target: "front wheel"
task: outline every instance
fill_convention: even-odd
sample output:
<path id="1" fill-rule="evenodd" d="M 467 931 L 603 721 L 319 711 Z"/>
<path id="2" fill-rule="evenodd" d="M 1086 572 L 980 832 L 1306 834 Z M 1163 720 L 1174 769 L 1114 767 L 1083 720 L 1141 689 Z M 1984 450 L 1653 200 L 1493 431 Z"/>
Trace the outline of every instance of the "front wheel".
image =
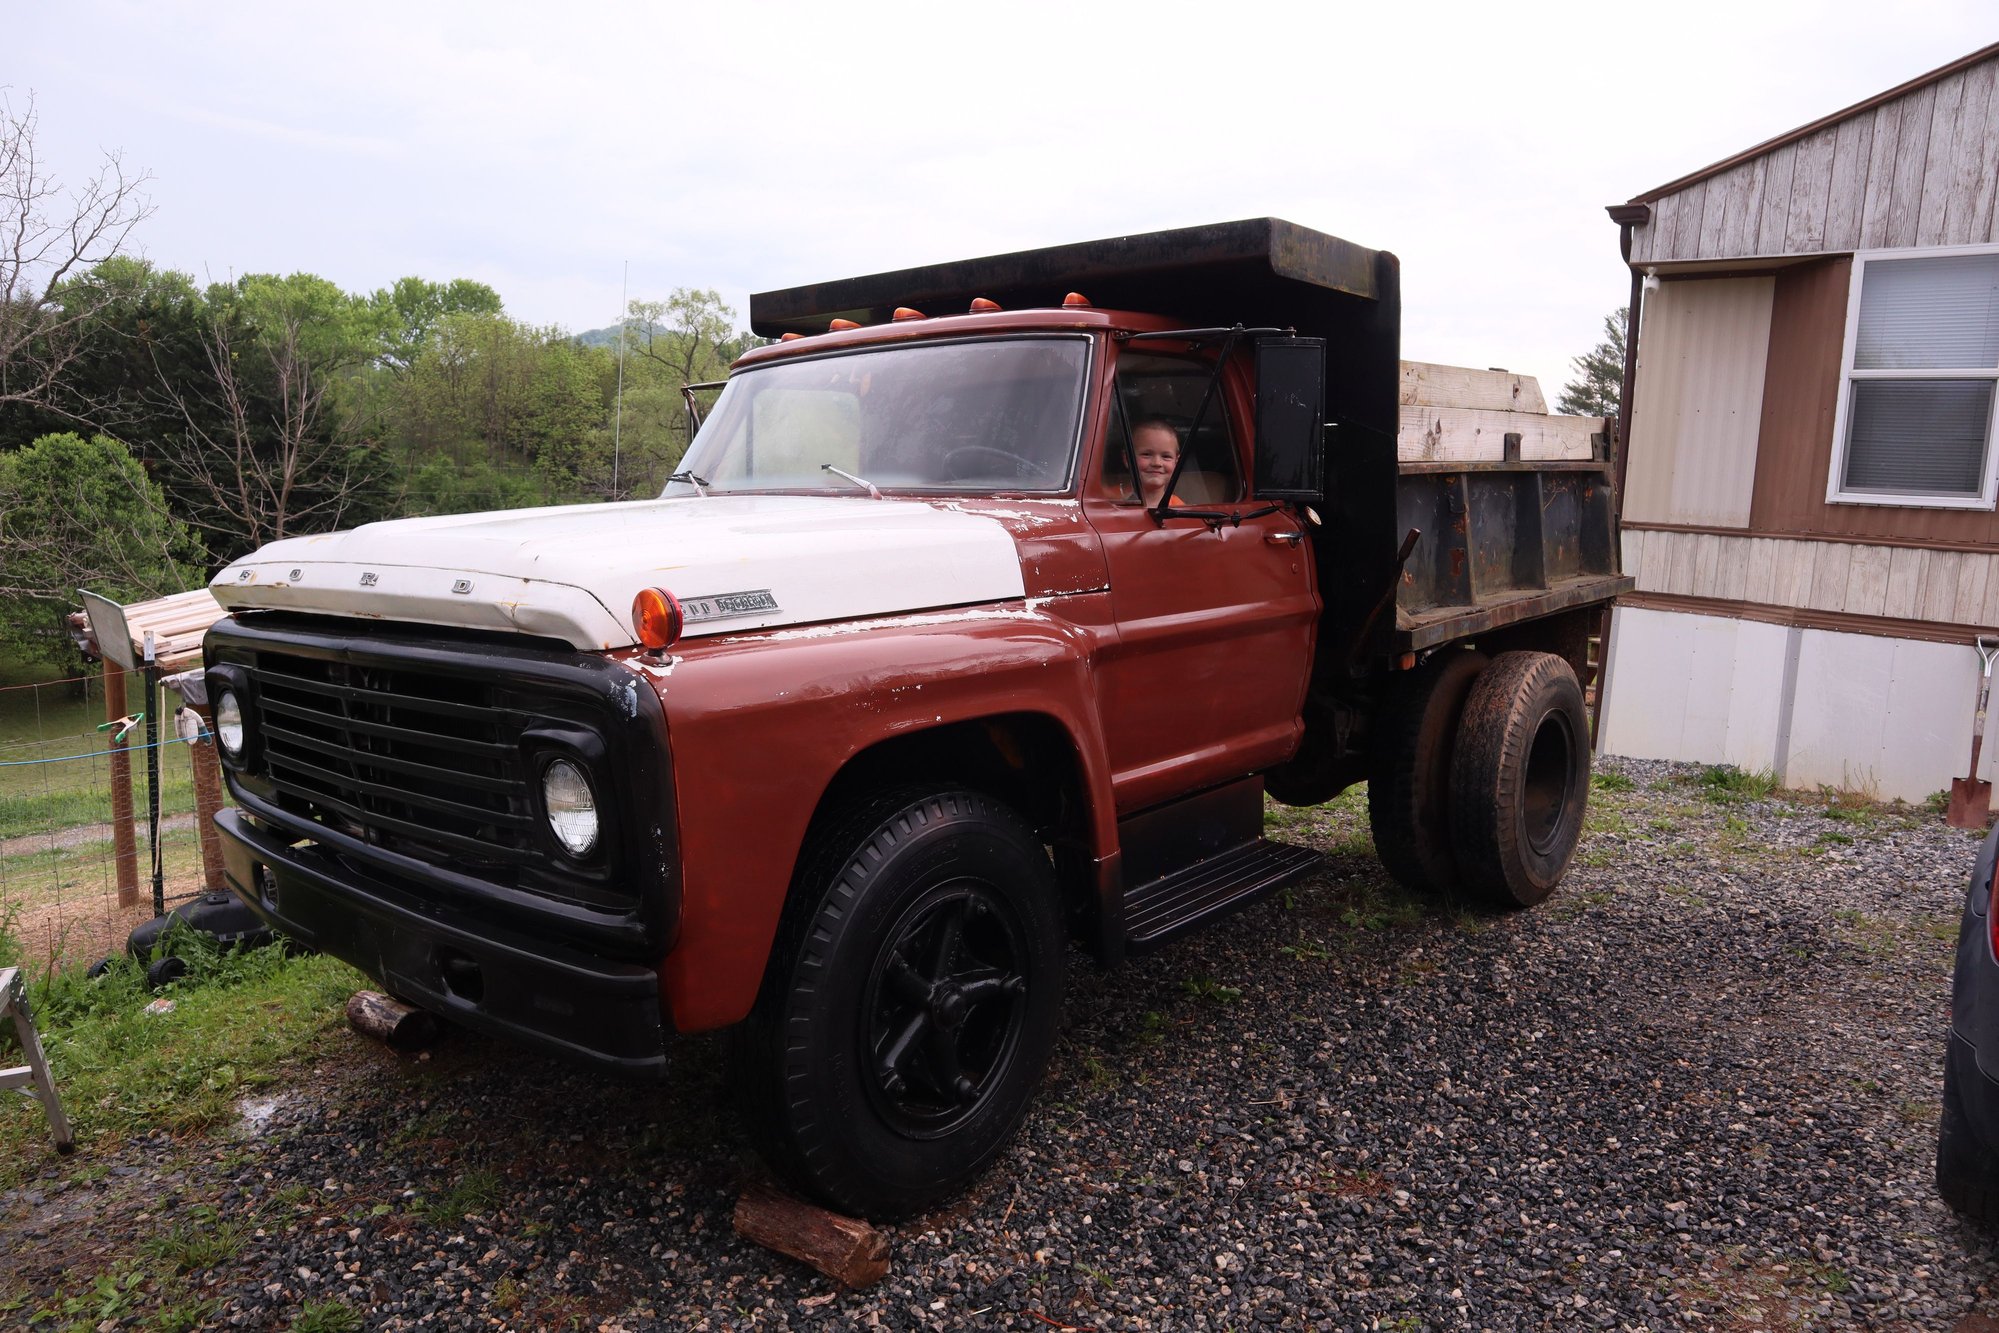
<path id="1" fill-rule="evenodd" d="M 1023 1118 L 1054 1044 L 1064 985 L 1065 935 L 1052 867 L 1031 829 L 1008 808 L 980 792 L 893 792 L 832 821 L 808 853 L 756 1007 L 730 1038 L 731 1075 L 765 1157 L 790 1183 L 844 1213 L 887 1218 L 918 1212 L 960 1190 L 998 1155 Z"/>

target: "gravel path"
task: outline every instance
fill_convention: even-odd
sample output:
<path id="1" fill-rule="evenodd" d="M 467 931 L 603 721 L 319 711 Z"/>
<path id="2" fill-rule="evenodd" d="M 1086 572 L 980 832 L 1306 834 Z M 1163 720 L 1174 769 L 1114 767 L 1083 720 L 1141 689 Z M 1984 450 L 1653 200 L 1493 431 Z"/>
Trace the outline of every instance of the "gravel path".
<path id="1" fill-rule="evenodd" d="M 352 1038 L 351 1061 L 262 1104 L 236 1139 L 132 1144 L 100 1180 L 68 1182 L 56 1167 L 35 1191 L 0 1201 L 0 1255 L 20 1255 L 30 1291 L 78 1290 L 139 1234 L 162 1227 L 241 1228 L 235 1253 L 190 1277 L 217 1328 L 971 1328 L 1214 1329 L 1954 1329 L 1969 1313 L 1999 1314 L 1994 1236 L 1958 1222 L 1929 1180 L 1956 920 L 1977 842 L 1927 812 L 1835 807 L 1801 799 L 1722 802 L 1686 767 L 1611 761 L 1573 876 L 1542 909 L 1506 917 L 1409 903 L 1391 891 L 1369 853 L 1360 803 L 1278 814 L 1275 835 L 1328 850 L 1328 869 L 1289 897 L 1111 975 L 1077 958 L 1058 1059 L 1022 1137 L 966 1199 L 892 1232 L 893 1270 L 879 1287 L 854 1293 L 735 1237 L 728 1219 L 751 1159 L 723 1104 L 713 1041 L 685 1042 L 670 1089 L 620 1087 L 466 1036 L 414 1061 Z"/>

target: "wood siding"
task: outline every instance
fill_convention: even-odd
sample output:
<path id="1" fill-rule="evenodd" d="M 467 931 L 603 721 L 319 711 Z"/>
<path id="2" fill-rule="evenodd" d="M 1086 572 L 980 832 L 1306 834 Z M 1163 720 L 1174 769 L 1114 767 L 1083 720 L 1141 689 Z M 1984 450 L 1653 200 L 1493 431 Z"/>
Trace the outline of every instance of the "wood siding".
<path id="1" fill-rule="evenodd" d="M 1767 277 L 1668 282 L 1647 302 L 1638 350 L 1624 516 L 1628 520 L 1738 527 L 1749 525 L 1773 306 L 1774 279 Z"/>
<path id="2" fill-rule="evenodd" d="M 1838 256 L 1776 272 L 1749 527 L 1761 532 L 1812 535 L 1859 541 L 1910 542 L 1962 548 L 1999 547 L 1999 515 L 1991 511 L 1826 503 L 1852 270 L 1851 257 Z M 1626 506 L 1626 516 L 1637 520 L 1635 485 Z M 1637 476 L 1637 458 L 1634 453 L 1631 475 Z"/>
<path id="3" fill-rule="evenodd" d="M 1641 265 L 1684 261 L 1783 256 L 1879 248 L 1999 243 L 1999 56 L 1968 65 L 1891 100 L 1858 108 L 1844 118 L 1824 124 L 1653 200 L 1651 221 L 1633 231 L 1631 262 Z"/>
<path id="4" fill-rule="evenodd" d="M 1920 621 L 1939 627 L 1999 628 L 1999 552 L 1964 552 L 1722 533 L 1627 528 L 1622 532 L 1624 571 L 1637 579 L 1637 595 L 1697 599 L 1726 614 L 1724 603 L 1743 603 L 1737 610 L 1812 612 L 1847 618 L 1844 628 L 1905 632 Z"/>

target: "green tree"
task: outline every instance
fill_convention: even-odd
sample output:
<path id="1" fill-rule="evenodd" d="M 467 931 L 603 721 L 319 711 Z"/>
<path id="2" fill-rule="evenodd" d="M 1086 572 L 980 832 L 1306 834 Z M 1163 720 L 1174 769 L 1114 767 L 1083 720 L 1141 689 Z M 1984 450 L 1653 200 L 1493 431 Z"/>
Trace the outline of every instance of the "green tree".
<path id="1" fill-rule="evenodd" d="M 417 277 L 403 277 L 392 288 L 376 291 L 369 301 L 382 320 L 381 362 L 398 373 L 407 372 L 432 333 L 447 316 L 461 314 L 500 315 L 503 307 L 498 293 L 485 284 L 463 278 L 444 283 L 431 282 Z"/>
<path id="2" fill-rule="evenodd" d="M 1578 378 L 1564 387 L 1557 404 L 1558 412 L 1567 415 L 1608 417 L 1618 415 L 1625 360 L 1625 325 L 1629 308 L 1621 307 L 1604 319 L 1605 339 L 1588 353 L 1571 359 Z"/>
<path id="3" fill-rule="evenodd" d="M 628 303 L 624 331 L 627 359 L 622 387 L 622 412 L 613 388 L 614 473 L 602 490 L 617 497 L 656 494 L 682 458 L 692 437 L 682 386 L 722 380 L 736 357 L 764 341 L 736 329 L 736 313 L 714 290 L 677 288 L 664 300 L 635 300 Z"/>
<path id="4" fill-rule="evenodd" d="M 75 656 L 63 620 L 77 605 L 76 590 L 83 587 L 124 603 L 199 587 L 206 572 L 206 555 L 191 529 L 169 515 L 164 494 L 123 446 L 107 437 L 62 433 L 43 436 L 25 448 L 0 456 L 0 642 L 18 654 L 62 664 Z"/>

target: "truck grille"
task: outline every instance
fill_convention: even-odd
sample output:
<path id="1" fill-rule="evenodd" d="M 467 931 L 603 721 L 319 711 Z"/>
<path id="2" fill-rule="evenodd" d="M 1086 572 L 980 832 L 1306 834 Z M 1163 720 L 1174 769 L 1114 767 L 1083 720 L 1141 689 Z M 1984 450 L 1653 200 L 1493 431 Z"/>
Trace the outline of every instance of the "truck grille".
<path id="1" fill-rule="evenodd" d="M 282 805 L 294 813 L 392 850 L 501 881 L 534 856 L 534 823 L 519 740 L 532 715 L 499 702 L 495 685 L 460 675 L 266 652 L 257 652 L 253 674 L 266 771 Z"/>

